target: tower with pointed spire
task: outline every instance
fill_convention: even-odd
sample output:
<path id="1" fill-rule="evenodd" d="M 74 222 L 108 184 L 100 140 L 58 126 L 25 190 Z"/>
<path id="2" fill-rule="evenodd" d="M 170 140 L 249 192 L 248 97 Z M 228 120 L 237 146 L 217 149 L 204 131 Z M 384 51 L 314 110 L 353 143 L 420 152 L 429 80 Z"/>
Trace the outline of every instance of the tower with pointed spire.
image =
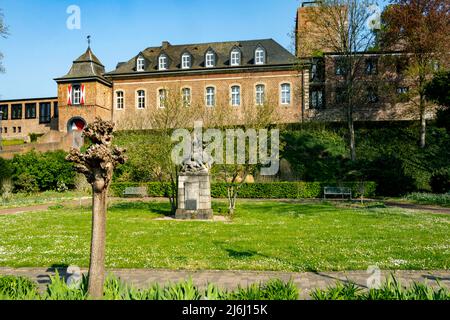
<path id="1" fill-rule="evenodd" d="M 90 35 L 88 38 L 88 47 L 85 53 L 74 61 L 68 73 L 62 77 L 55 79 L 58 85 L 58 103 L 60 111 L 59 124 L 59 132 L 66 132 L 81 131 L 85 125 L 93 121 L 97 116 L 105 120 L 112 120 L 112 84 L 108 79 L 104 77 L 105 71 L 105 67 L 95 55 L 92 51 L 90 44 Z"/>

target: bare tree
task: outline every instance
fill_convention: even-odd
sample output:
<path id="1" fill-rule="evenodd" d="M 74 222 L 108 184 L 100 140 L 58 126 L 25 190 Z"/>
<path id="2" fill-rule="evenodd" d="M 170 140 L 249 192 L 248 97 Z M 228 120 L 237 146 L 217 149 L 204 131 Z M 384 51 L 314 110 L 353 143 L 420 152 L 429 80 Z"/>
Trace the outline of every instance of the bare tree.
<path id="1" fill-rule="evenodd" d="M 254 137 L 259 141 L 259 130 L 274 127 L 279 121 L 279 116 L 276 111 L 277 101 L 277 95 L 268 91 L 263 105 L 255 105 L 253 102 L 243 101 L 241 107 L 234 107 L 225 102 L 207 110 L 204 114 L 204 121 L 205 127 L 209 128 L 220 129 L 222 133 L 232 130 L 237 134 L 232 141 L 234 149 L 234 159 L 224 159 L 223 164 L 214 164 L 212 171 L 215 180 L 225 182 L 227 186 L 228 212 L 232 217 L 236 208 L 237 199 L 240 191 L 249 176 L 256 174 L 261 164 L 250 160 L 251 145 L 248 134 L 250 129 L 255 135 Z M 224 137 L 223 146 L 223 154 L 226 154 L 227 145 L 231 141 Z M 242 155 L 245 151 L 244 161 L 238 161 L 238 148 Z M 253 148 L 257 149 L 259 145 L 254 145 Z M 239 133 L 244 134 L 243 136 L 239 137 Z M 245 150 L 240 150 L 242 146 Z M 230 164 L 227 160 L 232 160 Z M 239 139 L 241 143 L 239 146 Z"/>
<path id="2" fill-rule="evenodd" d="M 2 10 L 0 8 L 0 37 L 5 38 L 9 35 L 8 31 L 8 27 L 6 25 L 4 21 L 4 15 Z M 2 73 L 5 71 L 3 66 L 2 63 L 3 55 L 0 51 L 0 73 Z"/>
<path id="3" fill-rule="evenodd" d="M 153 112 L 147 113 L 138 117 L 131 115 L 131 114 L 120 120 L 119 124 L 122 129 L 128 129 L 132 133 L 128 133 L 124 142 L 130 152 L 130 160 L 132 164 L 141 168 L 142 172 L 146 172 L 149 180 L 156 180 L 165 185 L 168 181 L 171 186 L 168 190 L 172 213 L 176 212 L 178 204 L 178 174 L 181 167 L 174 163 L 172 157 L 172 150 L 174 145 L 171 139 L 173 130 L 179 128 L 193 128 L 195 119 L 201 119 L 203 110 L 200 105 L 195 105 L 188 101 L 183 97 L 181 89 L 177 86 L 159 90 L 158 105 Z M 145 132 L 135 132 L 135 130 L 148 130 Z"/>
<path id="4" fill-rule="evenodd" d="M 103 289 L 105 277 L 105 252 L 107 197 L 115 166 L 126 163 L 125 150 L 112 145 L 114 124 L 108 121 L 103 121 L 98 117 L 94 122 L 88 125 L 84 132 L 84 137 L 88 139 L 91 144 L 85 153 L 81 153 L 78 149 L 72 149 L 67 158 L 67 160 L 74 163 L 77 171 L 85 175 L 88 181 L 92 186 L 93 193 L 92 216 L 92 231 L 91 250 L 89 274 L 89 295 L 97 300 L 103 298 Z"/>
<path id="5" fill-rule="evenodd" d="M 141 171 L 148 175 L 150 179 L 155 179 L 166 185 L 167 181 L 171 185 L 169 197 L 173 212 L 177 210 L 178 200 L 178 175 L 181 168 L 179 164 L 174 163 L 172 157 L 172 150 L 175 145 L 172 139 L 173 130 L 180 128 L 193 130 L 195 121 L 202 121 L 204 129 L 212 128 L 219 129 L 223 132 L 230 129 L 237 130 L 268 128 L 279 120 L 276 111 L 278 97 L 276 92 L 266 92 L 266 103 L 260 106 L 245 102 L 239 107 L 230 106 L 228 99 L 218 99 L 214 107 L 207 107 L 202 99 L 197 103 L 192 103 L 184 99 L 178 86 L 160 92 L 159 105 L 153 111 L 137 117 L 131 114 L 119 121 L 121 129 L 131 130 L 124 134 L 123 144 L 129 149 L 130 163 L 142 169 Z M 244 164 L 237 164 L 214 165 L 212 169 L 213 174 L 217 180 L 227 182 L 230 213 L 234 211 L 237 197 L 242 184 L 246 181 L 248 176 L 254 174 L 258 166 L 247 162 Z M 143 129 L 148 132 L 134 132 Z"/>
<path id="6" fill-rule="evenodd" d="M 354 123 L 354 118 L 355 108 L 367 102 L 367 91 L 361 80 L 364 74 L 365 62 L 366 57 L 360 52 L 366 52 L 374 45 L 375 39 L 375 35 L 368 23 L 373 13 L 371 9 L 377 2 L 370 0 L 325 0 L 317 2 L 316 6 L 310 9 L 310 29 L 313 35 L 317 35 L 315 38 L 314 48 L 321 47 L 326 51 L 335 53 L 339 70 L 339 76 L 343 79 L 338 79 L 340 90 L 336 93 L 338 96 L 336 106 L 342 109 L 347 123 L 349 140 L 349 146 L 351 158 L 354 162 L 356 159 L 356 147 Z M 302 39 L 297 39 L 297 41 L 302 41 Z"/>
<path id="7" fill-rule="evenodd" d="M 420 119 L 420 145 L 423 149 L 426 145 L 427 114 L 432 104 L 427 102 L 425 91 L 426 85 L 438 69 L 448 67 L 450 43 L 450 2 L 446 0 L 394 0 L 392 5 L 388 6 L 382 16 L 383 26 L 380 38 L 383 48 L 387 50 L 394 48 L 403 50 L 409 61 L 406 72 L 407 76 L 414 84 L 408 95 L 410 102 L 414 104 Z"/>

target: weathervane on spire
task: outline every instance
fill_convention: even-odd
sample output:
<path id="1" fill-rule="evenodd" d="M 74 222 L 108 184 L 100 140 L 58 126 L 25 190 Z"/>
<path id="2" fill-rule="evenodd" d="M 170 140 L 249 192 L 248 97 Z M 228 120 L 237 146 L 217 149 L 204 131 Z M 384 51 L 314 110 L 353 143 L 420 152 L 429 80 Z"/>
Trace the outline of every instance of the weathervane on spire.
<path id="1" fill-rule="evenodd" d="M 87 37 L 88 46 L 90 49 L 91 41 L 91 37 L 89 34 Z"/>

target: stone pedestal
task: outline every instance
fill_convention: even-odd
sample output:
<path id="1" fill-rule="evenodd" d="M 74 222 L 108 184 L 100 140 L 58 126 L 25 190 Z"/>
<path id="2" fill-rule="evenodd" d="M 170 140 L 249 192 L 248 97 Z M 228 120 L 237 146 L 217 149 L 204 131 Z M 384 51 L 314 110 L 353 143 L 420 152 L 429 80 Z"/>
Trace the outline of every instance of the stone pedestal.
<path id="1" fill-rule="evenodd" d="M 207 172 L 203 173 L 181 173 L 178 179 L 178 209 L 176 212 L 176 219 L 197 220 L 208 220 L 213 219 L 213 213 L 211 205 L 211 200 L 210 177 Z"/>

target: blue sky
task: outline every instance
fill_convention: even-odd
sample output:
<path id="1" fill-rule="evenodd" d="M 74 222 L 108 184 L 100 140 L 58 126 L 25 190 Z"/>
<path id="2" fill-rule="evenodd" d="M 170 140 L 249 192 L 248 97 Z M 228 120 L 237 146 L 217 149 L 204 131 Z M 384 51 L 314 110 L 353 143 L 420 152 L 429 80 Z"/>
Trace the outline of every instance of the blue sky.
<path id="1" fill-rule="evenodd" d="M 177 44 L 272 38 L 288 49 L 292 49 L 292 42 L 288 34 L 292 31 L 295 23 L 296 9 L 302 2 L 297 0 L 232 0 L 224 1 L 202 0 L 98 0 L 94 1 L 84 0 L 1 0 L 0 5 L 4 12 L 6 24 L 10 27 L 10 35 L 8 39 L 0 39 L 0 50 L 5 56 L 3 63 L 7 72 L 0 75 L 0 99 L 57 96 L 57 87 L 53 79 L 67 73 L 73 61 L 84 52 L 87 46 L 86 36 L 91 34 L 93 51 L 106 67 L 108 71 L 113 69 L 119 61 L 126 61 L 147 47 L 160 45 L 164 40 Z M 78 5 L 81 10 L 81 30 L 70 30 L 65 26 L 69 15 L 65 12 L 70 5 Z"/>

